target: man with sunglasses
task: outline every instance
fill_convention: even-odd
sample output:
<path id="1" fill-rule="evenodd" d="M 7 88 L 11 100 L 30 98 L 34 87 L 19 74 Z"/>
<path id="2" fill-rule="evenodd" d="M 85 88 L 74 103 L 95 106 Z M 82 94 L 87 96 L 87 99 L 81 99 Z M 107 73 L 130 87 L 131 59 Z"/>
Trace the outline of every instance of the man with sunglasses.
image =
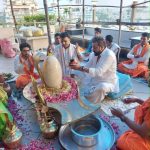
<path id="1" fill-rule="evenodd" d="M 16 56 L 14 63 L 14 69 L 17 74 L 19 74 L 19 76 L 16 81 L 16 86 L 17 88 L 21 88 L 21 89 L 25 87 L 31 80 L 31 77 L 29 76 L 32 76 L 37 79 L 38 77 L 39 76 L 35 73 L 34 72 L 34 63 L 32 55 L 30 53 L 30 45 L 27 43 L 23 43 L 21 44 L 20 45 L 20 49 L 21 53 L 20 54 Z"/>

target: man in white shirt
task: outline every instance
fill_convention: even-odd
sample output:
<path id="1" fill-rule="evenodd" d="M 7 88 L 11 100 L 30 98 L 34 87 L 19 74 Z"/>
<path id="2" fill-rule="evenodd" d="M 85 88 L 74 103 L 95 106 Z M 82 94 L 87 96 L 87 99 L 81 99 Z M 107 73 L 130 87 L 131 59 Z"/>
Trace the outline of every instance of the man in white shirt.
<path id="1" fill-rule="evenodd" d="M 56 52 L 54 54 L 59 61 L 61 65 L 63 74 L 63 76 L 69 75 L 73 74 L 72 70 L 70 69 L 69 64 L 71 60 L 75 60 L 77 62 L 82 60 L 82 58 L 78 50 L 78 47 L 74 46 L 76 45 L 71 44 L 70 39 L 71 41 L 70 36 L 67 32 L 63 32 L 62 34 L 61 32 L 61 44 L 60 44 L 57 46 L 56 46 L 54 51 Z"/>
<path id="2" fill-rule="evenodd" d="M 113 51 L 117 57 L 118 62 L 119 60 L 120 46 L 113 42 L 113 37 L 111 35 L 107 35 L 105 38 L 107 48 Z"/>
<path id="3" fill-rule="evenodd" d="M 113 37 L 111 35 L 107 35 L 105 38 L 107 48 L 111 49 L 115 54 L 115 56 L 120 49 L 119 45 L 117 45 L 117 44 L 113 42 Z"/>
<path id="4" fill-rule="evenodd" d="M 48 57 L 51 53 L 55 53 L 55 51 L 54 51 L 56 46 L 60 44 L 61 44 L 61 33 L 56 33 L 54 36 L 55 40 L 53 44 L 52 42 L 52 44 L 48 46 L 47 51 L 47 55 Z"/>
<path id="5" fill-rule="evenodd" d="M 86 65 L 87 66 L 80 66 L 79 64 L 73 65 L 70 62 L 70 66 L 72 70 L 73 69 L 81 71 L 85 73 L 84 76 L 83 80 L 82 78 L 82 83 L 84 86 L 84 91 L 86 98 L 90 101 L 94 103 L 98 103 L 102 101 L 105 97 L 106 94 L 110 92 L 118 92 L 119 88 L 118 83 L 118 79 L 116 74 L 116 70 L 117 66 L 116 57 L 114 53 L 106 47 L 104 39 L 101 37 L 94 37 L 92 41 L 92 44 L 93 52 L 90 54 L 89 61 Z"/>

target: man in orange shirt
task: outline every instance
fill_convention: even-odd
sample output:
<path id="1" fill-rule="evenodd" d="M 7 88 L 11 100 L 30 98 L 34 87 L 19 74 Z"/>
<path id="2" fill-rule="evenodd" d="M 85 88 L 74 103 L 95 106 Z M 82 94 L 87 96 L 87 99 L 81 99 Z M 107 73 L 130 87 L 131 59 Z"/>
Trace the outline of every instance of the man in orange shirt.
<path id="1" fill-rule="evenodd" d="M 148 42 L 149 37 L 148 33 L 142 33 L 141 40 L 141 42 L 133 47 L 133 49 L 129 52 L 127 56 L 129 59 L 129 60 L 121 62 L 118 66 L 118 70 L 123 73 L 131 75 L 133 77 L 144 77 L 146 72 L 148 71 L 148 60 L 150 56 L 150 46 Z"/>

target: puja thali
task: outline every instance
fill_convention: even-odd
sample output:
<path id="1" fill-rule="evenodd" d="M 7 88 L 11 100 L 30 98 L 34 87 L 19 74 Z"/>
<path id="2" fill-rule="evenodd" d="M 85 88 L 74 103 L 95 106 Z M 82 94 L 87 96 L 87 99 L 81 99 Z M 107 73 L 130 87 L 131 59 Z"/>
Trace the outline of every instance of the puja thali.
<path id="1" fill-rule="evenodd" d="M 11 73 L 2 73 L 2 74 L 4 77 L 5 81 L 8 81 L 14 78 L 16 78 L 14 77 L 16 76 Z"/>

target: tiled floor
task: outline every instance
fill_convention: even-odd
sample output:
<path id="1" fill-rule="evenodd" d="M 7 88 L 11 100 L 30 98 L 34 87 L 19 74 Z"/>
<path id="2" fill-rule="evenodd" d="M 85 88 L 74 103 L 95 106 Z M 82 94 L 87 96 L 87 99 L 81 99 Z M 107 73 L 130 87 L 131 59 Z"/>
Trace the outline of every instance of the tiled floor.
<path id="1" fill-rule="evenodd" d="M 39 131 L 39 126 L 37 124 L 37 120 L 35 116 L 35 112 L 32 108 L 32 110 L 28 110 L 26 113 L 22 113 L 29 121 L 30 119 L 30 129 L 33 131 L 31 135 L 30 133 L 30 138 L 28 135 L 28 138 L 25 137 L 26 133 L 23 138 L 23 143 L 27 143 L 31 140 L 36 139 L 41 139 L 42 137 L 42 136 Z M 136 81 L 138 80 L 132 79 L 133 87 L 133 94 L 138 97 L 142 99 L 148 99 L 146 98 L 150 97 L 150 89 L 147 85 L 147 84 Z M 13 64 L 14 58 L 4 58 L 1 54 L 0 56 L 0 73 L 4 72 L 8 73 L 10 72 L 14 74 Z M 124 131 L 128 129 L 128 127 L 117 118 L 115 117 L 114 117 L 110 119 L 112 121 L 119 125 L 120 131 L 118 136 L 124 132 Z M 23 109 L 24 109 L 28 108 L 31 104 L 30 102 L 26 100 L 22 97 L 22 99 L 15 101 L 19 104 L 22 105 Z M 129 118 L 133 120 L 134 116 L 134 109 L 128 113 L 126 114 Z M 58 149 L 59 150 L 60 148 L 60 146 L 57 139 L 56 141 L 55 139 L 54 144 L 55 148 L 56 146 L 56 150 Z M 29 132 L 31 132 L 30 130 Z"/>

